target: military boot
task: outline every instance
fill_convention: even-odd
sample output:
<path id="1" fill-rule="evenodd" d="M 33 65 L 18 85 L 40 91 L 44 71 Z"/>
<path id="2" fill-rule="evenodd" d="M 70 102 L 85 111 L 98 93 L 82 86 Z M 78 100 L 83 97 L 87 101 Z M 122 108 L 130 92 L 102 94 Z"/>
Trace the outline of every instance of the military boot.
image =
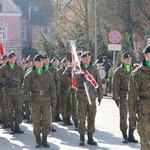
<path id="1" fill-rule="evenodd" d="M 21 130 L 18 123 L 15 123 L 15 132 L 19 134 L 23 134 L 25 132 Z"/>
<path id="2" fill-rule="evenodd" d="M 66 118 L 63 118 L 63 126 L 67 126 L 67 123 Z"/>
<path id="3" fill-rule="evenodd" d="M 66 119 L 67 125 L 68 125 L 72 126 L 73 124 L 70 119 L 70 117 L 67 117 Z"/>
<path id="4" fill-rule="evenodd" d="M 75 125 L 74 130 L 77 131 L 78 127 L 78 121 L 75 121 L 74 124 Z"/>
<path id="5" fill-rule="evenodd" d="M 91 133 L 88 133 L 88 144 L 91 145 L 97 145 L 97 142 L 95 142 Z"/>
<path id="6" fill-rule="evenodd" d="M 14 123 L 12 121 L 10 124 L 10 130 L 11 128 L 10 134 L 15 134 L 16 133 Z"/>
<path id="7" fill-rule="evenodd" d="M 138 143 L 138 140 L 136 140 L 133 134 L 134 132 L 134 130 L 130 129 L 129 128 L 129 133 L 128 142 L 137 143 Z"/>
<path id="8" fill-rule="evenodd" d="M 123 132 L 122 130 L 123 140 L 122 142 L 124 143 L 128 143 L 127 132 L 125 129 Z"/>
<path id="9" fill-rule="evenodd" d="M 79 144 L 80 146 L 84 146 L 85 144 L 85 139 L 84 134 L 80 134 L 80 139 Z"/>
<path id="10" fill-rule="evenodd" d="M 41 136 L 39 135 L 34 136 L 36 137 L 37 146 L 36 144 L 35 148 L 41 148 Z"/>
<path id="11" fill-rule="evenodd" d="M 42 144 L 43 146 L 48 148 L 49 147 L 51 146 L 47 143 L 47 137 L 48 136 L 44 135 L 42 137 Z"/>
<path id="12" fill-rule="evenodd" d="M 27 119 L 26 123 L 31 123 L 30 116 L 31 115 L 27 115 L 26 118 Z"/>
<path id="13" fill-rule="evenodd" d="M 59 114 L 56 114 L 55 119 L 56 123 L 57 121 L 60 122 L 63 120 L 61 119 Z"/>
<path id="14" fill-rule="evenodd" d="M 9 128 L 10 126 L 4 119 L 2 129 Z"/>

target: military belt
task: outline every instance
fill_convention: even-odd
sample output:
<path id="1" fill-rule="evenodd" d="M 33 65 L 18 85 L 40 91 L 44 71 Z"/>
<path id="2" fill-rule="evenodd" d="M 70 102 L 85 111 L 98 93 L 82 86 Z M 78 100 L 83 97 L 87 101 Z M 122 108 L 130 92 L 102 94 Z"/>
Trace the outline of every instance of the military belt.
<path id="1" fill-rule="evenodd" d="M 146 100 L 150 99 L 150 96 L 139 96 L 140 99 L 148 99 Z"/>

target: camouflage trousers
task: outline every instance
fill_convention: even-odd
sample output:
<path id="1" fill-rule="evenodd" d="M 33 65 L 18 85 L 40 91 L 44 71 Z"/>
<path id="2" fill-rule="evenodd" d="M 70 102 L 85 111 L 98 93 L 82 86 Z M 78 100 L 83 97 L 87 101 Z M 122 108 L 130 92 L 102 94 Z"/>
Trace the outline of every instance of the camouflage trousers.
<path id="1" fill-rule="evenodd" d="M 135 130 L 136 126 L 136 119 L 135 119 L 136 117 L 136 113 L 134 117 L 135 117 L 134 119 L 133 117 L 133 111 L 132 113 L 132 117 L 130 117 L 130 113 L 131 114 L 128 110 L 127 99 L 126 101 L 126 96 L 120 96 L 120 106 L 119 110 L 120 116 L 120 130 L 123 131 L 127 130 L 128 126 L 128 111 L 129 113 L 129 129 L 134 130 Z"/>
<path id="2" fill-rule="evenodd" d="M 50 103 L 49 101 L 35 101 L 33 102 L 32 100 L 31 105 L 31 112 L 33 124 L 33 132 L 35 136 L 39 135 L 41 133 L 46 136 L 49 134 L 49 129 L 51 122 L 52 118 L 51 120 L 52 115 L 51 112 L 52 112 L 51 108 Z"/>
<path id="3" fill-rule="evenodd" d="M 5 97 L 6 102 L 7 100 L 6 107 L 6 121 L 10 123 L 14 122 L 18 124 L 21 124 L 22 122 L 22 99 L 21 95 L 16 95 L 6 94 Z"/>
<path id="4" fill-rule="evenodd" d="M 141 107 L 140 111 L 138 111 L 138 119 L 137 130 L 140 137 L 141 149 L 139 150 L 150 150 L 150 102 L 146 103 L 141 103 L 140 107 Z"/>
<path id="5" fill-rule="evenodd" d="M 79 134 L 83 134 L 87 131 L 89 133 L 93 134 L 95 131 L 95 124 L 96 108 L 96 104 L 95 100 L 96 98 L 95 94 L 93 95 L 90 94 L 90 98 L 91 98 L 92 105 L 89 105 L 85 91 L 86 90 L 79 90 L 77 91 L 78 107 L 78 130 Z M 86 120 L 87 122 L 87 129 L 86 126 Z"/>
<path id="6" fill-rule="evenodd" d="M 0 96 L 0 120 L 3 121 L 4 121 L 4 120 L 6 116 L 6 109 L 5 102 L 5 98 L 3 93 L 1 93 Z"/>
<path id="7" fill-rule="evenodd" d="M 71 93 L 72 107 L 72 119 L 74 122 L 78 122 L 78 102 L 76 96 L 76 91 L 74 90 L 73 89 Z"/>
<path id="8" fill-rule="evenodd" d="M 67 117 L 70 118 L 72 114 L 72 107 L 71 98 L 71 94 L 69 90 L 62 90 L 61 93 L 61 112 L 62 110 L 61 114 L 62 112 L 62 117 L 65 118 Z"/>

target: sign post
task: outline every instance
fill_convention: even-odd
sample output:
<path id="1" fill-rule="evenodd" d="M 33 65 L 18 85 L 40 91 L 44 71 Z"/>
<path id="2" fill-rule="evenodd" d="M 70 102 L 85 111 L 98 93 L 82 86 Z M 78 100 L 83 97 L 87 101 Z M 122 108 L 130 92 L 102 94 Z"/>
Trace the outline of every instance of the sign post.
<path id="1" fill-rule="evenodd" d="M 122 36 L 120 32 L 116 30 L 111 31 L 108 35 L 108 40 L 110 44 L 108 44 L 108 50 L 113 51 L 113 70 L 112 70 L 114 73 L 115 65 L 115 59 L 116 51 L 121 51 L 121 44 L 120 44 L 122 40 Z"/>

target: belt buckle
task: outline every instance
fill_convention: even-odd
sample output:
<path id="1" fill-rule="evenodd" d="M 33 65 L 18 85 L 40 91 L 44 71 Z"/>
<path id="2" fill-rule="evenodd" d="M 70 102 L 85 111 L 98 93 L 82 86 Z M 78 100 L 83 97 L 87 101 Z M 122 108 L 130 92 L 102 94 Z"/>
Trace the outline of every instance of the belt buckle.
<path id="1" fill-rule="evenodd" d="M 40 95 L 43 95 L 43 91 L 40 91 Z"/>

